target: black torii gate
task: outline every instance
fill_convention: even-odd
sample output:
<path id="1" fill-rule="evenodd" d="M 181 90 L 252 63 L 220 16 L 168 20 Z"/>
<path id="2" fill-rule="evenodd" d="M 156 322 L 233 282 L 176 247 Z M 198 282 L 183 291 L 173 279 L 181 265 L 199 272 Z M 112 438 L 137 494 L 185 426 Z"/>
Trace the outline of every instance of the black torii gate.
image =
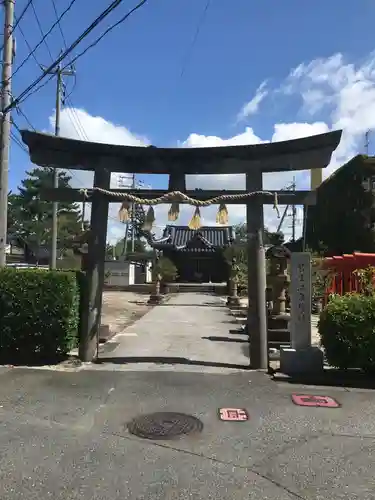
<path id="1" fill-rule="evenodd" d="M 230 200 L 224 200 L 229 204 L 246 204 L 248 240 L 248 294 L 249 302 L 247 323 L 250 337 L 250 366 L 254 369 L 267 369 L 268 358 L 265 291 L 265 255 L 263 243 L 263 204 L 274 204 L 277 197 L 282 204 L 311 205 L 315 203 L 315 192 L 301 191 L 288 192 L 282 191 L 263 191 L 262 173 L 319 169 L 327 167 L 341 139 L 341 131 L 335 131 L 324 134 L 282 142 L 253 145 L 203 148 L 169 148 L 120 146 L 74 140 L 25 130 L 22 134 L 22 139 L 29 149 L 31 161 L 40 167 L 94 171 L 94 189 L 48 189 L 42 195 L 46 201 L 92 202 L 92 207 L 86 272 L 88 292 L 83 308 L 81 338 L 79 354 L 82 361 L 92 361 L 95 357 L 101 317 L 108 210 L 109 202 L 129 201 L 129 194 L 148 201 L 167 194 L 167 190 L 110 190 L 111 172 L 143 174 L 169 174 L 169 191 L 180 192 L 178 199 L 172 197 L 163 203 L 176 201 L 189 204 L 193 200 L 208 200 L 230 194 Z M 246 174 L 246 191 L 186 190 L 185 176 L 193 174 Z"/>

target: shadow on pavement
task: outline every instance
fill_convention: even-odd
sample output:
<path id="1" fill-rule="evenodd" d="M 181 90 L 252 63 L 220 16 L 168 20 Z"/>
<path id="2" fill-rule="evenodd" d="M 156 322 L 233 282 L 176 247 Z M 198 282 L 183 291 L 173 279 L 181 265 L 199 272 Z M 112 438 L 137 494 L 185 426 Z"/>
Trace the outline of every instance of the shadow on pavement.
<path id="1" fill-rule="evenodd" d="M 224 306 L 218 302 L 206 303 L 197 304 L 192 302 L 190 303 L 177 303 L 179 304 L 171 303 L 163 303 L 163 302 L 159 304 L 158 303 L 157 307 L 168 307 L 166 306 L 174 307 L 190 307 L 197 308 L 195 307 L 215 308 L 223 308 Z"/>
<path id="2" fill-rule="evenodd" d="M 207 340 L 221 342 L 227 342 L 244 343 L 248 343 L 248 340 L 246 339 L 240 339 L 227 337 L 213 336 L 209 336 L 207 337 L 202 337 L 202 339 Z"/>
<path id="3" fill-rule="evenodd" d="M 375 378 L 374 374 L 369 374 L 356 370 L 349 370 L 345 371 L 333 369 L 326 369 L 322 374 L 308 375 L 297 375 L 289 376 L 276 371 L 271 379 L 275 382 L 279 382 L 302 385 L 329 386 L 363 389 L 375 389 Z"/>
<path id="4" fill-rule="evenodd" d="M 245 331 L 244 329 L 240 327 L 241 328 L 235 329 L 231 329 L 229 330 L 229 334 L 233 334 L 235 335 L 240 334 L 248 336 L 247 335 L 246 329 Z"/>
<path id="5" fill-rule="evenodd" d="M 96 364 L 108 363 L 119 364 L 144 363 L 151 363 L 165 365 L 186 365 L 203 366 L 223 368 L 229 368 L 243 370 L 248 370 L 251 368 L 247 365 L 241 365 L 225 363 L 205 361 L 196 360 L 192 360 L 187 358 L 181 357 L 100 357 L 96 362 Z"/>
<path id="6" fill-rule="evenodd" d="M 223 324 L 230 324 L 234 325 L 235 324 L 239 324 L 237 320 L 234 318 L 230 319 L 227 319 L 222 321 Z"/>

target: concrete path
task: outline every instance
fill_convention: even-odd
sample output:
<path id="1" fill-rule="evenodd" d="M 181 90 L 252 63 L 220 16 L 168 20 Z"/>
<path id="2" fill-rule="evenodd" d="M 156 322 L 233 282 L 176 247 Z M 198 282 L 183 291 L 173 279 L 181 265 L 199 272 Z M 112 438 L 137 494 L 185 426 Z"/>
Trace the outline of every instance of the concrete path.
<path id="1" fill-rule="evenodd" d="M 222 300 L 218 297 L 201 293 L 181 293 L 170 298 L 168 302 L 150 309 L 148 313 L 122 332 L 113 338 L 100 349 L 100 358 L 102 362 L 116 364 L 120 369 L 143 370 L 162 366 L 169 370 L 171 365 L 181 365 L 181 369 L 192 371 L 219 371 L 223 369 L 240 369 L 249 367 L 248 345 L 247 336 L 229 332 L 237 328 L 235 321 L 229 314 Z"/>
<path id="2" fill-rule="evenodd" d="M 67 373 L 43 370 L 20 369 L 0 370 L 0 498 L 6 500 L 203 500 L 325 500 L 373 500 L 375 495 L 375 392 L 366 390 L 302 387 L 273 382 L 264 374 L 256 372 L 217 374 L 180 372 L 177 368 L 167 372 L 146 372 L 84 371 Z M 138 415 L 162 411 L 176 411 L 196 416 L 204 425 L 201 433 L 172 440 L 152 440 L 136 438 L 127 431 L 127 423 Z M 291 399 L 291 393 L 330 395 L 342 405 L 336 409 L 302 407 L 294 405 Z M 247 422 L 220 422 L 217 410 L 222 407 L 247 408 L 250 418 Z"/>

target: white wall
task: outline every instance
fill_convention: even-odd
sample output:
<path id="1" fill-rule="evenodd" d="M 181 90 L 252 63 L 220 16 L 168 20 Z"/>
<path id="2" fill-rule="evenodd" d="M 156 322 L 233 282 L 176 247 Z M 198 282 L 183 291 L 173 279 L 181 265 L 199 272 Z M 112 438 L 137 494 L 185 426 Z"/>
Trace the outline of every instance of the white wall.
<path id="1" fill-rule="evenodd" d="M 140 273 L 135 264 L 126 262 L 116 261 L 105 261 L 105 274 L 108 275 L 105 279 L 105 285 L 110 286 L 126 286 L 136 284 L 149 283 L 152 281 L 151 266 L 151 262 L 146 262 L 146 273 Z"/>
<path id="2" fill-rule="evenodd" d="M 134 281 L 135 272 L 134 268 L 134 264 L 125 262 L 117 261 L 106 261 L 105 264 L 105 275 L 106 273 L 105 281 L 105 285 L 110 286 L 124 286 L 133 285 L 135 280 Z"/>

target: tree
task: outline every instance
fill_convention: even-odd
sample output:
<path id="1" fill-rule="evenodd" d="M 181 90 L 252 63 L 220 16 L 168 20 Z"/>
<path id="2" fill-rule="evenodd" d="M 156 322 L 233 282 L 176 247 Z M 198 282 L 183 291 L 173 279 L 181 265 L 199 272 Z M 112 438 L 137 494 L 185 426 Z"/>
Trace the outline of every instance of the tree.
<path id="1" fill-rule="evenodd" d="M 116 256 L 118 253 L 118 245 L 121 245 L 121 250 L 119 256 L 124 256 L 132 251 L 132 246 L 131 242 L 133 236 L 135 241 L 134 250 L 137 251 L 143 251 L 145 246 L 142 240 L 144 239 L 148 241 L 152 240 L 154 236 L 152 232 L 146 232 L 143 228 L 146 216 L 146 212 L 143 206 L 144 205 L 136 204 L 134 206 L 134 214 L 130 214 L 130 219 L 128 223 L 125 223 L 124 231 L 125 235 L 116 246 Z"/>
<path id="2" fill-rule="evenodd" d="M 46 245 L 50 246 L 52 235 L 52 203 L 41 200 L 41 189 L 53 186 L 53 169 L 41 168 L 36 168 L 26 173 L 27 177 L 20 183 L 18 194 L 12 194 L 9 198 L 8 210 L 9 216 L 8 229 L 10 234 L 14 234 L 21 238 L 29 247 L 38 248 Z M 63 249 L 71 248 L 74 238 L 82 233 L 82 219 L 78 204 L 64 202 L 58 204 L 58 248 Z M 60 171 L 58 178 L 59 188 L 69 188 L 71 178 L 67 173 Z"/>
<path id="3" fill-rule="evenodd" d="M 231 246 L 227 248 L 225 252 L 226 260 L 230 263 L 233 257 L 235 257 L 239 265 L 244 264 L 242 265 L 247 266 L 247 227 L 246 222 L 238 225 L 234 226 L 235 236 L 235 240 Z M 264 245 L 276 245 L 284 243 L 284 236 L 282 232 L 272 232 L 265 228 L 264 227 L 263 237 L 263 241 Z"/>
<path id="4" fill-rule="evenodd" d="M 106 254 L 108 258 L 114 258 L 118 259 L 124 256 L 124 252 L 125 238 L 121 238 L 115 245 L 108 244 L 106 250 Z M 137 253 L 141 253 L 145 252 L 145 243 L 139 239 L 135 239 L 134 250 Z M 131 253 L 132 249 L 131 239 L 129 238 L 127 242 L 127 248 L 126 255 L 129 255 Z"/>
<path id="5" fill-rule="evenodd" d="M 18 195 L 11 192 L 8 195 L 8 208 L 7 223 L 8 227 L 7 234 L 11 235 L 11 236 L 16 233 L 17 217 L 17 205 Z"/>

